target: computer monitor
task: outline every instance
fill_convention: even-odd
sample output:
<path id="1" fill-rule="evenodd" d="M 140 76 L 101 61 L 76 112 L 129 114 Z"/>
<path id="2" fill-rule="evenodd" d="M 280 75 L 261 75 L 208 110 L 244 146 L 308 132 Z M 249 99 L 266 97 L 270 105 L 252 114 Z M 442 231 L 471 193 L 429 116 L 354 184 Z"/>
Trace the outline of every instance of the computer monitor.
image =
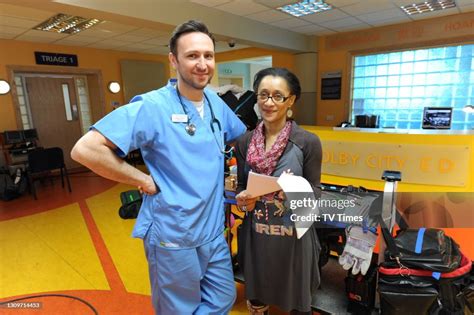
<path id="1" fill-rule="evenodd" d="M 6 131 L 3 133 L 5 144 L 16 144 L 24 142 L 23 137 L 23 135 L 21 131 L 15 130 L 17 131 Z"/>
<path id="2" fill-rule="evenodd" d="M 28 130 L 23 130 L 23 135 L 24 141 L 28 142 L 29 141 L 33 141 L 38 139 L 38 137 L 36 129 L 26 129 Z"/>
<path id="3" fill-rule="evenodd" d="M 453 108 L 451 107 L 424 107 L 423 119 L 422 128 L 425 129 L 450 129 L 451 127 L 452 114 Z"/>

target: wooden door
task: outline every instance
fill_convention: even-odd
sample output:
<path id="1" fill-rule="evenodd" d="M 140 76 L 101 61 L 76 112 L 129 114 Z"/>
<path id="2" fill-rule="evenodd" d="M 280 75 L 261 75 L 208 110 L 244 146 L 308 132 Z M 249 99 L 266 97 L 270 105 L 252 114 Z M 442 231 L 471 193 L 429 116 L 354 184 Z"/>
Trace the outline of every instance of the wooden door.
<path id="1" fill-rule="evenodd" d="M 81 166 L 70 158 L 70 152 L 74 144 L 82 136 L 79 115 L 78 103 L 76 97 L 74 82 L 73 78 L 56 78 L 34 77 L 27 77 L 26 83 L 34 128 L 36 128 L 38 133 L 40 144 L 44 147 L 59 147 L 63 149 L 65 162 L 67 168 L 75 168 Z M 69 104 L 67 104 L 65 97 L 69 94 Z"/>

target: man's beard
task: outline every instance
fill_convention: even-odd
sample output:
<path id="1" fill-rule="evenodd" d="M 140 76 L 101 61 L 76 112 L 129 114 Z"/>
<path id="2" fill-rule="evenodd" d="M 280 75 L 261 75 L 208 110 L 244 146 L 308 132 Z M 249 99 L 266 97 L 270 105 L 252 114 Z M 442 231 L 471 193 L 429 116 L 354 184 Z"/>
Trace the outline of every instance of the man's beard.
<path id="1" fill-rule="evenodd" d="M 182 76 L 180 76 L 183 82 L 187 85 L 193 87 L 193 88 L 198 90 L 202 90 L 211 82 L 212 76 L 209 76 L 209 78 L 207 82 L 203 85 L 194 81 L 193 80 L 181 75 Z"/>

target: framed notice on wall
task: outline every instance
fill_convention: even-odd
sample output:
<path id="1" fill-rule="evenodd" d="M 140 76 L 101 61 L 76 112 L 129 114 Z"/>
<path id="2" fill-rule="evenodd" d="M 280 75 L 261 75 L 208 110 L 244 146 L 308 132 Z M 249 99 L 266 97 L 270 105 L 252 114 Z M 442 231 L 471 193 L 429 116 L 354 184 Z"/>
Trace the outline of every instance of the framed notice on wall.
<path id="1" fill-rule="evenodd" d="M 321 100 L 337 100 L 341 98 L 342 73 L 341 71 L 336 71 L 332 72 L 327 72 L 322 74 L 321 89 Z"/>

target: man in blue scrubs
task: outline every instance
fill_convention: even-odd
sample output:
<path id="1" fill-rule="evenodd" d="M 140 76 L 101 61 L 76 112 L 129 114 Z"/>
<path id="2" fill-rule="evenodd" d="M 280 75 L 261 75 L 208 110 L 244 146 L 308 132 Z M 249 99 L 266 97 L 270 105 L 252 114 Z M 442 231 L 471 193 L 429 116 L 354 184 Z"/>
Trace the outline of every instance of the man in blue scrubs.
<path id="1" fill-rule="evenodd" d="M 132 236 L 144 239 L 145 252 L 148 260 L 153 302 L 156 314 L 227 314 L 235 301 L 235 290 L 230 254 L 223 234 L 224 224 L 223 176 L 224 156 L 224 145 L 244 133 L 245 127 L 242 123 L 219 97 L 206 87 L 213 75 L 215 66 L 214 51 L 214 38 L 203 23 L 191 20 L 177 27 L 170 40 L 169 60 L 177 73 L 177 82 L 133 98 L 130 103 L 115 110 L 96 123 L 77 143 L 71 153 L 72 158 L 100 175 L 113 180 L 139 187 L 144 193 L 144 199 Z M 139 148 L 150 174 L 146 174 L 126 163 L 120 158 Z"/>

